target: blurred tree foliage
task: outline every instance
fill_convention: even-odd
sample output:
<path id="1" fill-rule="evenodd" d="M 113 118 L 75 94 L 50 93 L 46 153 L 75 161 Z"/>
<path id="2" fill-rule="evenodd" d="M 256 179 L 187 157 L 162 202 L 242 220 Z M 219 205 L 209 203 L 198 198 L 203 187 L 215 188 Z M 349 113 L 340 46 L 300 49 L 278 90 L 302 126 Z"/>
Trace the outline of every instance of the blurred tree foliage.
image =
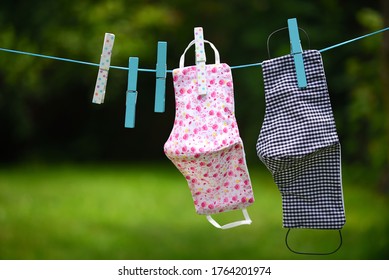
<path id="1" fill-rule="evenodd" d="M 297 17 L 299 26 L 308 31 L 311 49 L 321 49 L 384 27 L 384 7 L 387 1 L 356 0 L 321 0 L 317 1 L 297 0 L 198 1 L 180 0 L 155 1 L 151 0 L 55 0 L 3 0 L 0 12 L 0 47 L 94 62 L 99 61 L 104 33 L 109 32 L 116 34 L 112 65 L 126 66 L 130 55 L 140 57 L 140 68 L 155 68 L 157 41 L 168 41 L 168 69 L 176 68 L 181 54 L 186 46 L 193 38 L 193 27 L 202 25 L 206 37 L 218 47 L 222 60 L 231 65 L 259 62 L 268 59 L 266 41 L 269 34 L 278 28 L 285 27 L 288 18 Z M 174 116 L 174 100 L 171 76 L 167 78 L 166 114 L 153 113 L 154 101 L 155 74 L 143 72 L 139 74 L 138 85 L 137 123 L 135 129 L 124 129 L 125 96 L 127 77 L 126 71 L 110 69 L 105 105 L 96 105 L 91 103 L 97 71 L 96 67 L 0 52 L 0 112 L 1 136 L 0 157 L 3 162 L 32 159 L 89 160 L 124 160 L 159 159 L 163 157 L 162 147 L 170 132 Z M 336 121 L 343 148 L 344 162 L 364 165 L 378 175 L 387 173 L 388 159 L 389 109 L 387 76 L 388 72 L 387 45 L 385 60 L 384 33 L 322 53 Z M 236 113 L 249 160 L 256 160 L 255 144 L 264 114 L 264 100 L 261 68 L 234 69 L 234 76 Z M 287 30 L 272 36 L 270 45 L 272 58 L 290 52 Z M 309 47 L 305 37 L 301 36 L 304 49 Z M 208 63 L 212 62 L 213 54 L 208 50 Z"/>

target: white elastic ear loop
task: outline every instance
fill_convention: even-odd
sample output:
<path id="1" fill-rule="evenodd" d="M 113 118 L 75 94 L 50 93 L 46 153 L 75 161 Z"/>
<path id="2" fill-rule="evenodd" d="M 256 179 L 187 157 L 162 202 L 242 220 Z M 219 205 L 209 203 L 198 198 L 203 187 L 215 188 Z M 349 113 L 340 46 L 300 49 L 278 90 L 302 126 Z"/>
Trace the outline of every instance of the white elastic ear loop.
<path id="1" fill-rule="evenodd" d="M 222 226 L 218 223 L 209 215 L 206 216 L 208 221 L 214 226 L 217 228 L 224 229 L 228 229 L 239 226 L 244 225 L 250 225 L 252 222 L 250 218 L 246 208 L 242 209 L 242 211 L 245 218 L 245 220 L 238 221 L 230 223 L 227 224 Z"/>
<path id="2" fill-rule="evenodd" d="M 179 68 L 183 68 L 184 67 L 185 55 L 187 51 L 188 51 L 191 46 L 195 44 L 195 40 L 194 40 L 189 43 L 189 44 L 180 58 L 179 64 Z M 218 51 L 214 45 L 210 42 L 206 40 L 204 40 L 204 42 L 209 44 L 212 48 L 214 50 L 215 56 L 215 64 L 220 64 L 220 55 Z"/>

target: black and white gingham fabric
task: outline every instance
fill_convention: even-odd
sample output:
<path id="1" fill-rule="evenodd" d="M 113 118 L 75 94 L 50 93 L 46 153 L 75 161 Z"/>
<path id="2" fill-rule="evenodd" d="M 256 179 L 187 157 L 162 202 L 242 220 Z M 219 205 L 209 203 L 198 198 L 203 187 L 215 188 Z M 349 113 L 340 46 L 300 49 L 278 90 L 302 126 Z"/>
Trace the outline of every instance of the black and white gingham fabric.
<path id="1" fill-rule="evenodd" d="M 266 109 L 265 116 L 256 147 L 258 156 L 271 172 L 282 196 L 283 218 L 283 227 L 290 228 L 339 229 L 343 227 L 345 219 L 341 178 L 341 151 L 331 107 L 324 70 L 320 53 L 314 50 L 308 50 L 303 53 L 304 63 L 308 86 L 302 90 L 298 88 L 293 56 L 289 55 L 265 61 L 262 65 L 264 81 Z"/>

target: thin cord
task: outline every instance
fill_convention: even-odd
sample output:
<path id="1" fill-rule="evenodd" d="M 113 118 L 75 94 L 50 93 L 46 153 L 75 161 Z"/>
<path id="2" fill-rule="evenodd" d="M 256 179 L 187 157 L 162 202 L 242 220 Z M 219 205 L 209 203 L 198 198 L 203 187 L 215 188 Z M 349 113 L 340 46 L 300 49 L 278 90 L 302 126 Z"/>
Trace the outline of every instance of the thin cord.
<path id="1" fill-rule="evenodd" d="M 8 52 L 18 54 L 26 55 L 43 58 L 56 60 L 93 66 L 97 67 L 101 66 L 99 64 L 77 60 L 46 55 L 39 54 L 28 52 L 4 48 L 0 48 L 0 51 Z M 319 52 L 324 52 L 346 44 L 353 42 L 389 30 L 389 26 L 380 30 L 358 37 L 326 48 L 319 50 Z M 231 69 L 237 69 L 244 68 L 261 66 L 263 64 L 260 62 L 256 63 L 248 64 L 243 65 L 233 66 L 232 65 Z M 113 65 L 109 68 L 128 71 L 129 69 L 128 67 L 116 66 Z M 269 50 L 269 38 L 275 33 L 282 30 L 288 27 L 282 28 L 277 30 L 270 34 L 267 44 L 268 48 L 268 53 L 270 57 Z M 145 72 L 156 72 L 156 69 L 149 69 L 139 68 L 138 71 Z M 168 74 L 172 72 L 172 70 L 167 70 Z M 303 30 L 306 35 L 308 34 L 303 29 L 299 28 L 299 29 Z M 307 35 L 308 39 L 309 41 L 309 37 Z"/>
<path id="2" fill-rule="evenodd" d="M 268 56 L 269 60 L 271 58 L 270 51 L 270 38 L 276 33 L 283 30 L 288 29 L 288 27 L 283 27 L 285 28 L 281 28 L 273 32 L 268 36 L 267 43 L 267 48 Z M 310 49 L 310 39 L 307 33 L 304 29 L 300 28 L 298 28 L 298 29 L 303 31 L 305 34 L 308 40 L 308 49 Z"/>
<path id="3" fill-rule="evenodd" d="M 289 228 L 286 234 L 285 239 L 285 243 L 287 248 L 292 252 L 296 254 L 307 255 L 330 255 L 335 253 L 342 247 L 343 241 L 341 230 L 338 230 L 339 234 L 339 244 L 337 248 L 330 252 L 321 253 L 311 252 L 301 252 L 294 250 L 289 246 L 288 242 L 288 238 L 291 228 Z"/>
<path id="4" fill-rule="evenodd" d="M 62 61 L 87 65 L 98 67 L 101 66 L 97 63 L 94 63 L 77 60 L 52 56 L 39 54 L 29 52 L 14 50 L 10 49 L 0 48 L 0 51 L 8 52 L 13 53 L 37 57 L 49 59 Z M 129 68 L 128 67 L 114 66 L 110 66 L 110 68 L 122 70 L 127 70 L 128 72 Z M 156 70 L 154 69 L 144 69 L 140 68 L 137 70 L 145 72 L 156 72 Z"/>
<path id="5" fill-rule="evenodd" d="M 51 56 L 39 54 L 28 52 L 21 51 L 15 50 L 10 49 L 0 48 L 0 51 L 2 51 L 19 54 L 27 55 L 37 57 L 45 58 L 50 59 L 63 61 L 75 63 L 88 65 L 95 66 L 99 66 L 99 64 L 82 61 L 64 58 Z"/>
<path id="6" fill-rule="evenodd" d="M 232 66 L 229 68 L 234 69 L 244 68 L 253 67 L 260 66 L 263 64 L 259 62 L 259 63 L 248 64 L 235 66 Z"/>
<path id="7" fill-rule="evenodd" d="M 328 50 L 330 50 L 337 47 L 350 43 L 364 38 L 389 30 L 389 27 L 387 27 L 385 28 L 371 33 L 352 39 L 343 42 L 326 48 L 319 50 L 319 52 L 324 52 Z"/>

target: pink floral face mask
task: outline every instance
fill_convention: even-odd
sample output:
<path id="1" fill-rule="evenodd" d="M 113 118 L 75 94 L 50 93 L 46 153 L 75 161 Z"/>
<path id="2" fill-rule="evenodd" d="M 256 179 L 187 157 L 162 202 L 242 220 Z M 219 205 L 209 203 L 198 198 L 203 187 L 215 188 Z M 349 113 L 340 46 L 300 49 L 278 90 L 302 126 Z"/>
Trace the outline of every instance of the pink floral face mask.
<path id="1" fill-rule="evenodd" d="M 206 65 L 204 79 L 202 85 L 206 85 L 206 94 L 199 94 L 197 66 L 184 67 L 184 57 L 187 50 L 193 45 L 194 40 L 186 49 L 180 60 L 180 68 L 173 70 L 173 76 L 176 106 L 176 111 L 174 125 L 169 138 L 163 147 L 166 155 L 174 164 L 186 179 L 193 198 L 196 212 L 207 216 L 208 221 L 216 227 L 224 229 L 251 223 L 246 208 L 254 202 L 254 198 L 250 179 L 246 163 L 244 150 L 234 113 L 234 96 L 231 69 L 227 64 L 220 64 L 219 53 L 213 45 L 207 41 L 215 51 L 215 64 Z M 242 210 L 245 219 L 221 226 L 209 215 L 238 209 Z"/>

